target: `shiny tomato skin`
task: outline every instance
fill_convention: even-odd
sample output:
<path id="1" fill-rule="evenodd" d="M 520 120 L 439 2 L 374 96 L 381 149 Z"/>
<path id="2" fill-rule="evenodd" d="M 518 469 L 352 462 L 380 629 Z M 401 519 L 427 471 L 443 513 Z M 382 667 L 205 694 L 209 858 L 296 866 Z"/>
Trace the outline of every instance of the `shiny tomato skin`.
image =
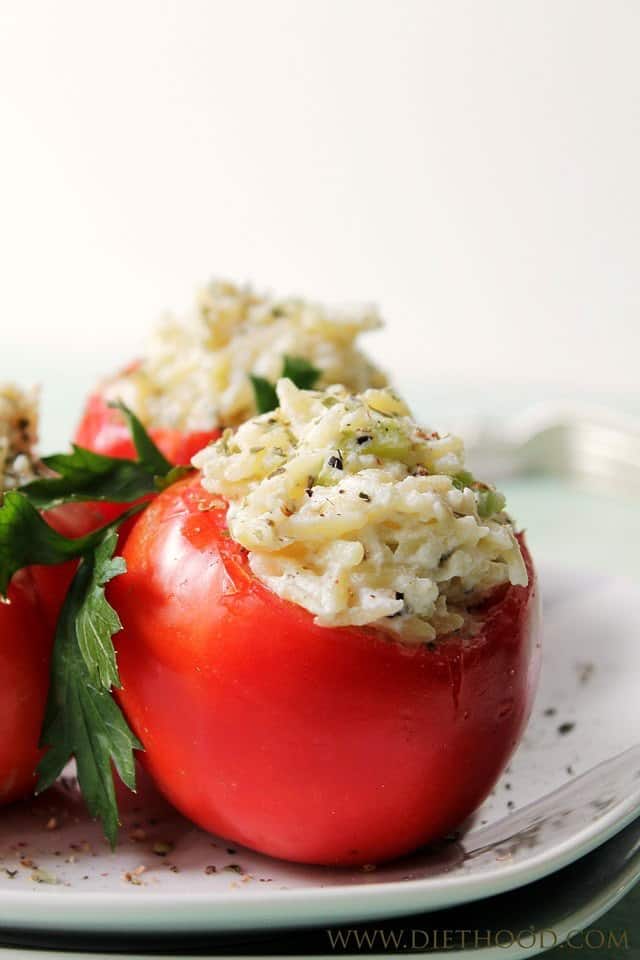
<path id="1" fill-rule="evenodd" d="M 46 700 L 49 680 L 49 663 L 54 633 L 42 613 L 29 569 L 15 575 L 8 589 L 8 603 L 0 605 L 0 806 L 15 800 L 31 791 L 35 785 L 34 771 L 40 756 L 38 744 Z"/>
<path id="2" fill-rule="evenodd" d="M 77 565 L 74 561 L 56 566 L 33 566 L 20 571 L 12 579 L 8 592 L 9 603 L 0 605 L 0 806 L 31 792 L 36 784 L 35 769 L 41 755 L 38 745 L 49 685 L 50 659 L 58 615 Z M 45 520 L 59 532 L 70 537 L 82 536 L 96 526 L 94 510 L 88 504 L 70 504 L 45 512 Z"/>
<path id="3" fill-rule="evenodd" d="M 225 534 L 225 508 L 205 493 L 196 478 L 181 482 L 159 495 L 136 523 L 123 550 L 129 572 L 111 583 L 110 594 L 125 627 L 116 637 L 122 688 L 117 697 L 146 751 L 141 758 L 160 789 L 180 811 L 207 830 L 267 854 L 298 862 L 349 865 L 381 862 L 409 852 L 457 827 L 487 796 L 519 740 L 530 711 L 539 669 L 535 575 L 523 542 L 531 579 L 528 588 L 510 586 L 499 601 L 485 607 L 482 630 L 470 642 L 451 637 L 434 648 L 410 647 L 368 628 L 320 628 L 307 611 L 274 595 L 251 574 L 244 551 Z"/>
<path id="4" fill-rule="evenodd" d="M 77 560 L 63 564 L 48 566 L 31 566 L 30 572 L 42 611 L 49 626 L 54 629 L 69 585 L 77 567 Z M 83 503 L 73 503 L 60 506 L 45 512 L 44 517 L 49 525 L 65 537 L 74 538 L 84 536 L 107 521 L 103 514 L 103 504 Z"/>
<path id="5" fill-rule="evenodd" d="M 129 429 L 121 413 L 110 407 L 102 394 L 97 391 L 88 397 L 83 414 L 74 437 L 74 442 L 80 446 L 106 456 L 129 459 L 135 459 L 137 455 Z M 193 456 L 222 433 L 219 429 L 189 432 L 164 428 L 148 428 L 149 435 L 170 463 L 177 466 L 188 466 Z M 96 526 L 111 522 L 127 509 L 130 504 L 102 502 L 93 504 L 97 519 Z M 121 529 L 120 542 L 123 542 L 128 532 L 129 524 Z M 126 369 L 135 369 L 135 363 Z"/>
<path id="6" fill-rule="evenodd" d="M 127 424 L 118 410 L 110 408 L 100 392 L 95 392 L 89 396 L 74 438 L 76 444 L 104 455 L 113 457 L 135 459 L 136 453 Z M 175 429 L 150 427 L 148 431 L 153 440 L 164 455 L 172 464 L 182 466 L 189 465 L 192 457 L 212 440 L 221 435 L 219 430 L 185 432 Z"/>

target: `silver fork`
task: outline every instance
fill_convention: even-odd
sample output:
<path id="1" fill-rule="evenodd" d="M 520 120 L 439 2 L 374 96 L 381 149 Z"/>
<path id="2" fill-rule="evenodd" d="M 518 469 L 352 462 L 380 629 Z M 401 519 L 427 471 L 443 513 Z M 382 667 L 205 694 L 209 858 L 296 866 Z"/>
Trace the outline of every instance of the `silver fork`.
<path id="1" fill-rule="evenodd" d="M 600 407 L 561 407 L 542 404 L 504 422 L 472 419 L 458 421 L 453 428 L 465 437 L 468 459 L 472 469 L 496 479 L 507 476 L 544 473 L 585 482 L 597 486 L 609 484 L 613 479 L 628 492 L 640 491 L 640 420 Z"/>

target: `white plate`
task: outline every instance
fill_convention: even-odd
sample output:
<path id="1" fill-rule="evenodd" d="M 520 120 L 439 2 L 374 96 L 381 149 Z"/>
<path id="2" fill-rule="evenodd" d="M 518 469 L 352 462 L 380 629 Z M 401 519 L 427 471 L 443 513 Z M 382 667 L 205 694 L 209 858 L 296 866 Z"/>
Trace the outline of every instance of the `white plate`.
<path id="1" fill-rule="evenodd" d="M 640 741 L 640 712 L 636 706 L 640 684 L 640 591 L 630 582 L 548 569 L 543 570 L 544 660 L 540 691 L 530 727 L 507 773 L 459 840 L 374 871 L 305 868 L 265 858 L 208 836 L 171 811 L 148 786 L 124 808 L 123 841 L 114 855 L 107 850 L 97 826 L 87 821 L 72 783 L 62 784 L 34 802 L 5 811 L 0 823 L 0 927 L 40 930 L 134 932 L 225 931 L 340 923 L 420 912 L 487 897 L 536 880 L 577 859 L 624 827 L 640 809 L 640 773 L 635 752 L 602 777 L 597 773 L 588 775 L 597 790 L 586 803 L 587 786 L 578 775 Z M 552 797 L 531 811 L 527 806 L 576 777 L 574 789 L 560 801 Z M 169 854 L 153 853 L 154 844 L 169 842 L 174 846 Z M 36 883 L 35 865 L 57 882 Z M 140 866 L 147 868 L 131 882 L 125 875 Z"/>
<path id="2" fill-rule="evenodd" d="M 640 877 L 640 817 L 636 820 L 599 848 L 560 871 L 527 886 L 490 898 L 438 912 L 393 919 L 339 931 L 348 938 L 344 948 L 357 949 L 356 935 L 370 956 L 390 956 L 389 948 L 395 948 L 395 954 L 428 948 L 429 955 L 456 960 L 465 960 L 471 952 L 482 960 L 524 960 L 569 940 L 572 949 L 596 949 L 603 935 L 614 950 L 631 949 L 630 932 L 601 926 L 582 934 L 629 892 Z M 317 928 L 267 932 L 246 936 L 242 934 L 200 934 L 170 938 L 165 934 L 132 940 L 131 935 L 108 939 L 102 934 L 51 937 L 49 932 L 23 931 L 13 936 L 1 932 L 2 943 L 20 944 L 19 948 L 0 948 L 0 960 L 72 960 L 80 950 L 98 960 L 110 960 L 126 951 L 127 956 L 160 960 L 168 951 L 193 960 L 198 956 L 307 956 L 335 958 L 336 950 L 326 953 L 338 940 L 338 929 Z"/>

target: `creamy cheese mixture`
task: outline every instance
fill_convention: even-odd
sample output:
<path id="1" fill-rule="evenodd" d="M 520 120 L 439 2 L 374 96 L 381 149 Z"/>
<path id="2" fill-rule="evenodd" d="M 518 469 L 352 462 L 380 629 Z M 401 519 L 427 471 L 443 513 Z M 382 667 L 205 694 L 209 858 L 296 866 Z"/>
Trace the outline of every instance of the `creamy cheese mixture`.
<path id="1" fill-rule="evenodd" d="M 202 471 L 202 484 L 209 493 L 222 495 L 229 503 L 227 518 L 230 535 L 249 551 L 249 563 L 256 576 L 275 593 L 311 611 L 321 626 L 370 625 L 400 634 L 407 643 L 427 641 L 473 625 L 468 611 L 499 584 L 527 585 L 527 574 L 517 539 L 504 507 L 504 498 L 494 489 L 475 481 L 464 469 L 463 445 L 458 437 L 422 430 L 412 419 L 404 403 L 389 389 L 370 389 L 357 396 L 338 386 L 322 391 L 303 391 L 284 378 L 278 384 L 279 409 L 251 419 L 199 453 L 192 463 Z"/>
<path id="2" fill-rule="evenodd" d="M 0 493 L 14 488 L 34 478 L 37 460 L 32 452 L 37 439 L 38 413 L 37 411 L 37 391 L 24 391 L 13 385 L 0 385 Z"/>
<path id="3" fill-rule="evenodd" d="M 193 314 L 184 321 L 169 316 L 158 328 L 150 342 L 147 355 L 137 368 L 107 385 L 105 393 L 109 399 L 119 398 L 129 405 L 147 425 L 197 431 L 239 424 L 257 412 L 249 374 L 254 374 L 275 383 L 282 374 L 284 356 L 302 357 L 320 371 L 317 388 L 340 382 L 355 392 L 385 383 L 386 379 L 354 344 L 359 333 L 380 327 L 379 315 L 373 308 L 333 309 L 298 299 L 277 300 L 227 282 L 215 282 L 201 293 Z"/>

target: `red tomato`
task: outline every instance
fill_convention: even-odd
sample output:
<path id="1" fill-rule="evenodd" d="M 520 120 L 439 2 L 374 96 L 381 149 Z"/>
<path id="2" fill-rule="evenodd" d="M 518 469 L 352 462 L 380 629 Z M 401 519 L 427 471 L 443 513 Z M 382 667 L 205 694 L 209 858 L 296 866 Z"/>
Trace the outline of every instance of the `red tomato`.
<path id="1" fill-rule="evenodd" d="M 74 438 L 75 442 L 79 445 L 104 455 L 123 458 L 135 458 L 136 454 L 127 425 L 122 415 L 118 410 L 110 408 L 101 393 L 97 392 L 90 395 L 87 401 L 83 415 Z M 190 464 L 192 457 L 212 440 L 221 435 L 219 430 L 188 432 L 172 429 L 150 427 L 149 434 L 164 455 L 172 464 L 185 466 Z"/>
<path id="2" fill-rule="evenodd" d="M 109 594 L 125 627 L 116 637 L 122 688 L 117 697 L 146 751 L 141 757 L 158 786 L 181 812 L 208 830 L 267 854 L 309 864 L 372 864 L 404 854 L 458 826 L 485 799 L 516 746 L 530 712 L 539 666 L 535 577 L 529 556 L 521 540 L 530 575 L 529 587 L 511 587 L 482 610 L 484 626 L 472 641 L 451 637 L 434 648 L 406 646 L 372 629 L 318 627 L 309 612 L 274 595 L 252 575 L 243 549 L 225 534 L 225 513 L 192 477 L 161 493 L 135 524 L 123 551 L 129 572 L 113 581 Z"/>
<path id="3" fill-rule="evenodd" d="M 38 742 L 43 718 L 49 679 L 49 660 L 54 633 L 43 616 L 30 571 L 25 569 L 14 577 L 8 591 L 9 602 L 0 606 L 0 675 L 2 687 L 0 694 L 0 805 L 10 802 L 27 793 L 35 784 L 34 771 L 39 758 Z"/>
<path id="4" fill-rule="evenodd" d="M 74 438 L 76 444 L 107 456 L 130 459 L 135 459 L 136 453 L 127 424 L 119 411 L 110 407 L 99 391 L 90 395 Z M 165 457 L 175 466 L 188 466 L 193 456 L 222 433 L 216 428 L 208 431 L 185 432 L 174 429 L 150 427 L 147 431 Z M 107 523 L 119 516 L 130 505 L 103 502 L 93 504 L 96 514 L 96 526 Z M 128 522 L 121 530 L 120 542 L 124 542 L 129 526 Z M 127 370 L 135 369 L 135 362 Z"/>
<path id="5" fill-rule="evenodd" d="M 29 569 L 42 610 L 50 627 L 54 630 L 64 598 L 77 566 L 76 560 L 64 564 L 51 566 L 34 566 Z M 107 521 L 103 514 L 103 507 L 112 508 L 112 504 L 77 503 L 60 506 L 45 512 L 45 520 L 59 533 L 70 538 L 82 537 Z"/>
<path id="6" fill-rule="evenodd" d="M 30 792 L 35 786 L 35 768 L 41 755 L 38 745 L 48 690 L 50 658 L 57 619 L 69 584 L 75 571 L 76 562 L 57 566 L 34 566 L 23 570 L 14 576 L 8 591 L 8 603 L 0 605 L 0 806 Z M 71 537 L 82 536 L 96 525 L 94 512 L 87 504 L 64 505 L 46 513 L 46 520 L 59 532 Z"/>

